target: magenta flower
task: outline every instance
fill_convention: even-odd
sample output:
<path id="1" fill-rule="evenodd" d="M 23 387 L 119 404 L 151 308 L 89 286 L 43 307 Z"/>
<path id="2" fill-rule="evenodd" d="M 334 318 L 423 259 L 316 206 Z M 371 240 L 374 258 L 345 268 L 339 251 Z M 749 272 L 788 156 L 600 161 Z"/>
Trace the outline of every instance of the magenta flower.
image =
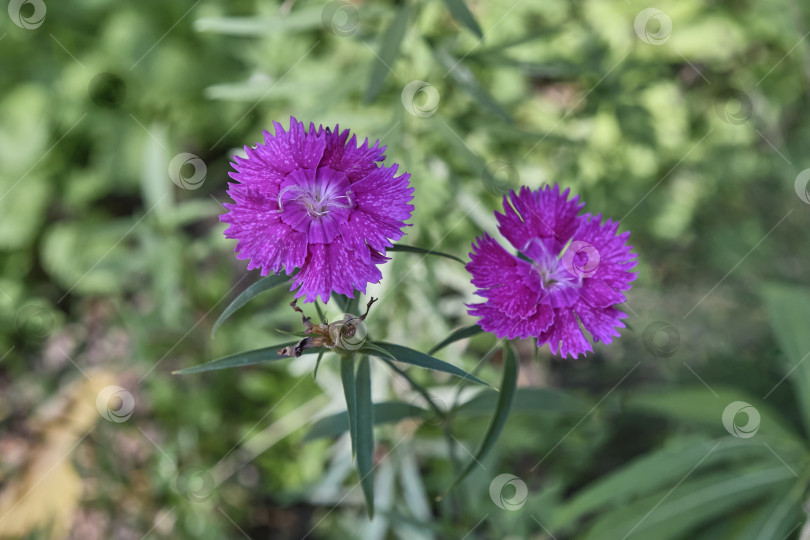
<path id="1" fill-rule="evenodd" d="M 383 167 L 385 148 L 376 143 L 370 147 L 367 138 L 360 147 L 354 134 L 349 140 L 349 131 L 310 126 L 307 133 L 303 124 L 292 117 L 288 133 L 275 121 L 275 136 L 264 130 L 265 143 L 245 148 L 247 159 L 236 156 L 230 176 L 239 184 L 229 184 L 228 194 L 236 203 L 223 205 L 230 211 L 220 216 L 220 220 L 230 224 L 224 236 L 238 240 L 235 250 L 239 259 L 251 259 L 247 269 L 261 268 L 261 276 L 284 270 L 288 276 L 295 268 L 300 268 L 293 281 L 291 291 L 300 286 L 295 298 L 305 295 L 308 303 L 320 296 L 325 303 L 332 292 L 352 295 L 355 289 L 365 293 L 367 283 L 377 283 L 382 276 L 377 266 L 388 260 L 385 251 L 404 235 L 402 231 L 414 208 L 410 203 L 414 189 L 409 186 L 409 174 L 396 175 L 398 165 Z"/>
<path id="2" fill-rule="evenodd" d="M 627 316 L 613 306 L 625 301 L 624 291 L 629 289 L 637 274 L 631 271 L 636 265 L 635 256 L 626 242 L 629 232 L 617 235 L 618 223 L 608 219 L 603 225 L 600 215 L 577 215 L 585 204 L 578 202 L 578 195 L 568 200 L 569 189 L 561 193 L 558 185 L 535 191 L 522 187 L 518 195 L 513 192 L 503 200 L 504 214 L 496 213 L 500 232 L 518 251 L 520 256 L 511 254 L 487 234 L 476 239 L 467 268 L 473 277 L 472 282 L 478 289 L 475 293 L 487 300 L 483 303 L 468 305 L 470 315 L 480 317 L 478 323 L 483 330 L 507 339 L 537 337 L 538 346 L 549 343 L 552 353 L 576 357 L 593 349 L 579 325 L 589 332 L 595 341 L 610 342 L 619 335 L 616 329 L 625 326 L 621 319 Z"/>

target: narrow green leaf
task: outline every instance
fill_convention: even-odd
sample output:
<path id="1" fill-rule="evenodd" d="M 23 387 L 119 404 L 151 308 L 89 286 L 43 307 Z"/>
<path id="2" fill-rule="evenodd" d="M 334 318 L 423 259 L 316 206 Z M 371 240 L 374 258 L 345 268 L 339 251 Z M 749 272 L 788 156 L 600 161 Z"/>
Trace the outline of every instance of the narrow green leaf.
<path id="1" fill-rule="evenodd" d="M 322 27 L 322 7 L 315 7 L 296 10 L 284 15 L 253 17 L 207 17 L 198 19 L 194 23 L 194 29 L 198 32 L 212 32 L 226 35 L 247 36 L 278 34 L 285 32 L 296 32 Z"/>
<path id="2" fill-rule="evenodd" d="M 483 440 L 474 457 L 456 479 L 447 491 L 449 492 L 465 479 L 475 467 L 480 465 L 494 445 L 498 438 L 508 418 L 516 392 L 518 375 L 518 362 L 516 354 L 510 343 L 504 344 L 505 360 L 501 385 L 498 402 L 491 421 Z"/>
<path id="3" fill-rule="evenodd" d="M 366 94 L 366 104 L 374 100 L 382 88 L 383 84 L 388 72 L 392 70 L 392 66 L 399 52 L 400 46 L 407 29 L 407 25 L 409 14 L 409 4 L 403 3 L 398 9 L 391 23 L 386 30 L 381 33 L 382 44 L 374 62 L 369 84 Z"/>
<path id="4" fill-rule="evenodd" d="M 314 303 L 314 304 L 318 318 L 318 323 L 323 323 L 326 319 L 319 302 L 318 303 L 317 298 Z"/>
<path id="5" fill-rule="evenodd" d="M 293 271 L 292 275 L 288 276 L 283 273 L 264 277 L 255 282 L 246 289 L 229 304 L 214 324 L 212 330 L 212 335 L 215 333 L 219 326 L 235 312 L 261 293 L 286 283 L 297 273 Z"/>
<path id="6" fill-rule="evenodd" d="M 810 432 L 810 362 L 805 361 L 810 354 L 810 334 L 807 330 L 808 321 L 810 321 L 810 290 L 803 287 L 780 285 L 769 285 L 764 288 L 763 293 L 772 329 L 781 348 L 787 357 L 789 365 L 784 367 L 786 372 L 793 375 L 787 378 L 794 387 L 794 392 L 799 402 L 806 432 Z"/>
<path id="7" fill-rule="evenodd" d="M 316 380 L 319 367 L 322 359 L 325 352 L 325 350 L 321 350 L 318 356 L 316 361 L 316 365 L 313 372 L 313 380 Z"/>
<path id="8" fill-rule="evenodd" d="M 356 378 L 356 398 L 357 424 L 356 428 L 357 448 L 357 468 L 368 509 L 369 519 L 374 519 L 374 491 L 373 460 L 374 440 L 373 436 L 374 416 L 374 410 L 371 393 L 370 362 L 368 356 L 362 356 L 358 363 Z"/>
<path id="9" fill-rule="evenodd" d="M 359 300 L 361 295 L 361 291 L 355 290 L 353 296 L 349 298 L 346 306 L 345 312 L 349 314 L 356 315 L 358 314 L 358 310 Z"/>
<path id="10" fill-rule="evenodd" d="M 375 425 L 397 422 L 407 418 L 423 418 L 428 411 L 424 408 L 408 403 L 397 401 L 374 403 L 374 417 Z M 327 437 L 336 437 L 349 430 L 349 414 L 345 411 L 322 418 L 315 422 L 305 436 L 304 441 Z"/>
<path id="11" fill-rule="evenodd" d="M 780 464 L 769 468 L 748 469 L 754 464 L 746 463 L 746 468 L 732 467 L 713 474 L 699 468 L 689 475 L 661 491 L 629 504 L 618 505 L 614 510 L 597 519 L 586 534 L 582 536 L 584 540 L 601 540 L 605 538 L 625 538 L 629 540 L 672 540 L 691 537 L 688 533 L 706 524 L 718 522 L 730 511 L 744 508 L 753 502 L 787 490 L 795 478 L 790 471 Z"/>
<path id="12" fill-rule="evenodd" d="M 463 339 L 468 338 L 483 332 L 482 328 L 477 323 L 469 326 L 456 330 L 450 334 L 447 338 L 429 350 L 427 354 L 432 355 L 446 346 L 452 343 Z"/>
<path id="13" fill-rule="evenodd" d="M 483 32 L 466 4 L 463 0 L 444 0 L 447 7 L 450 12 L 455 19 L 466 26 L 482 40 L 484 37 Z"/>
<path id="14" fill-rule="evenodd" d="M 405 252 L 439 256 L 447 258 L 458 262 L 462 264 L 466 264 L 463 260 L 453 255 L 437 251 L 401 244 L 396 244 L 389 248 L 388 251 L 395 252 Z"/>
<path id="15" fill-rule="evenodd" d="M 352 448 L 352 456 L 355 456 L 357 449 L 357 398 L 354 363 L 353 356 L 342 355 L 340 361 L 340 366 L 341 376 L 347 408 L 347 416 Z"/>
<path id="16" fill-rule="evenodd" d="M 752 444 L 743 439 L 725 440 L 709 440 L 693 437 L 678 440 L 633 460 L 623 467 L 589 484 L 566 504 L 559 508 L 550 526 L 556 531 L 575 526 L 582 517 L 608 507 L 626 505 L 636 498 L 654 493 L 659 490 L 667 490 L 669 486 L 676 484 L 698 465 L 704 470 L 709 470 L 714 464 L 739 462 L 750 463 L 768 460 L 770 452 L 765 445 Z"/>
<path id="17" fill-rule="evenodd" d="M 331 297 L 340 309 L 345 313 L 347 312 L 347 308 L 351 299 L 350 297 L 337 293 L 332 292 Z"/>
<path id="18" fill-rule="evenodd" d="M 771 500 L 769 504 L 760 509 L 749 526 L 738 536 L 736 540 L 786 539 L 793 528 L 800 522 L 806 519 L 802 511 L 802 495 L 806 488 L 807 482 L 807 474 L 802 478 L 798 479 L 791 489 L 779 494 Z"/>
<path id="19" fill-rule="evenodd" d="M 458 376 L 473 382 L 487 386 L 490 385 L 460 368 L 422 352 L 399 345 L 382 342 L 373 343 L 368 341 L 363 345 L 365 346 L 359 351 L 374 356 L 391 358 L 397 361 Z"/>
<path id="20" fill-rule="evenodd" d="M 296 340 L 269 347 L 252 350 L 228 356 L 203 364 L 179 370 L 173 372 L 173 374 L 186 374 L 195 373 L 239 367 L 262 364 L 284 359 L 289 357 L 277 355 L 279 350 L 291 345 L 294 345 L 299 342 Z M 305 349 L 301 354 L 314 354 L 320 352 L 321 348 L 314 347 L 314 348 Z"/>

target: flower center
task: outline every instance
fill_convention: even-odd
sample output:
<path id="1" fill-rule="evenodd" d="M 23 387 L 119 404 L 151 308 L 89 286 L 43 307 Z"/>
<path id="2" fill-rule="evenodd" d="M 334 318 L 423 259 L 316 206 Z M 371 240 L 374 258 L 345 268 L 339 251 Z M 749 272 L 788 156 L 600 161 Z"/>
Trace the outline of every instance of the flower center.
<path id="1" fill-rule="evenodd" d="M 532 264 L 536 279 L 535 288 L 541 295 L 541 301 L 547 301 L 555 307 L 569 306 L 579 297 L 579 290 L 582 285 L 582 275 L 571 271 L 569 261 L 571 254 L 566 255 L 569 245 L 559 246 L 555 239 L 533 239 L 528 243 L 523 251 Z"/>
<path id="2" fill-rule="evenodd" d="M 302 169 L 291 172 L 282 183 L 277 197 L 278 207 L 277 212 L 281 215 L 281 219 L 295 230 L 308 233 L 308 243 L 328 243 L 340 233 L 340 226 L 347 221 L 356 201 L 349 179 L 343 173 L 327 167 L 322 167 L 316 170 Z"/>

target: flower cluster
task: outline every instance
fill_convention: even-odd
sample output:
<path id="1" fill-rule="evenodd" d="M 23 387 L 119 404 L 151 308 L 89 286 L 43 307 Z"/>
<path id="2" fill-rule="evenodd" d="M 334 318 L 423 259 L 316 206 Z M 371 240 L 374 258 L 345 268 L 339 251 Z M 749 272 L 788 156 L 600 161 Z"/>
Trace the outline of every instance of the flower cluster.
<path id="1" fill-rule="evenodd" d="M 332 291 L 351 296 L 356 289 L 365 293 L 367 283 L 377 283 L 382 276 L 378 266 L 387 260 L 386 250 L 404 235 L 402 231 L 414 208 L 409 202 L 413 197 L 408 174 L 396 176 L 398 165 L 383 167 L 385 148 L 376 143 L 370 147 L 368 140 L 359 146 L 356 136 L 349 137 L 349 132 L 310 125 L 308 132 L 302 123 L 291 117 L 289 130 L 274 122 L 275 134 L 264 131 L 265 143 L 245 148 L 246 158 L 236 156 L 231 177 L 239 183 L 229 185 L 228 193 L 235 203 L 224 205 L 230 211 L 219 218 L 230 225 L 225 232 L 226 237 L 238 240 L 235 250 L 239 259 L 251 259 L 247 269 L 261 268 L 261 275 L 285 271 L 288 275 L 296 268 L 300 268 L 293 281 L 292 289 L 299 288 L 295 297 L 305 296 L 308 303 L 319 297 L 326 303 Z"/>
<path id="2" fill-rule="evenodd" d="M 609 219 L 602 223 L 601 215 L 579 214 L 583 206 L 578 197 L 568 198 L 569 190 L 562 191 L 556 185 L 535 191 L 523 187 L 518 193 L 512 192 L 503 200 L 504 214 L 496 213 L 500 232 L 518 252 L 516 256 L 506 250 L 488 234 L 476 239 L 467 268 L 473 276 L 472 282 L 486 301 L 468 306 L 470 315 L 478 317 L 481 328 L 501 338 L 537 338 L 538 346 L 548 343 L 554 354 L 577 356 L 592 350 L 591 343 L 586 339 L 581 326 L 590 333 L 594 341 L 611 342 L 626 315 L 613 306 L 625 301 L 624 291 L 628 290 L 636 277 L 634 256 L 626 242 L 629 232 L 617 235 L 618 223 Z"/>

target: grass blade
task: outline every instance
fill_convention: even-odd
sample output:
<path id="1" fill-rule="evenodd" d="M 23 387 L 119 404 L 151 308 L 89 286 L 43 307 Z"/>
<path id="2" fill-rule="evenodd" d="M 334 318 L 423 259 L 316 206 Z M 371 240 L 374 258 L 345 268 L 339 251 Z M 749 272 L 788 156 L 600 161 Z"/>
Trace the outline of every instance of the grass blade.
<path id="1" fill-rule="evenodd" d="M 288 276 L 283 273 L 264 277 L 252 284 L 233 300 L 226 308 L 214 324 L 211 333 L 213 335 L 221 324 L 235 312 L 261 293 L 286 283 L 295 275 L 294 271 L 292 275 Z"/>
<path id="2" fill-rule="evenodd" d="M 342 355 L 340 361 L 340 369 L 347 409 L 347 416 L 352 448 L 352 456 L 355 456 L 357 448 L 357 400 L 354 367 L 354 360 L 352 356 Z"/>
<path id="3" fill-rule="evenodd" d="M 459 22 L 466 26 L 482 40 L 484 36 L 482 30 L 466 4 L 463 0 L 444 0 L 445 3 L 452 16 Z"/>
<path id="4" fill-rule="evenodd" d="M 358 364 L 356 379 L 356 410 L 357 468 L 361 485 L 367 504 L 369 519 L 374 519 L 374 492 L 373 459 L 374 441 L 373 437 L 374 415 L 374 407 L 372 402 L 371 389 L 370 364 L 368 356 L 362 356 Z"/>
<path id="5" fill-rule="evenodd" d="M 458 262 L 462 264 L 466 264 L 463 260 L 453 255 L 445 253 L 407 245 L 397 244 L 387 249 L 387 251 L 396 252 L 404 252 L 434 255 L 447 258 Z"/>
<path id="6" fill-rule="evenodd" d="M 383 41 L 379 52 L 376 57 L 371 74 L 369 85 L 367 89 L 365 100 L 369 103 L 374 100 L 382 88 L 385 79 L 399 52 L 401 43 L 407 29 L 407 25 L 409 13 L 409 8 L 407 4 L 402 4 L 396 13 L 392 22 L 382 34 Z"/>
<path id="7" fill-rule="evenodd" d="M 478 324 L 475 324 L 459 329 L 453 332 L 444 340 L 429 350 L 427 354 L 432 355 L 446 346 L 456 341 L 471 337 L 484 331 L 482 329 Z"/>
<path id="8" fill-rule="evenodd" d="M 518 361 L 513 347 L 507 343 L 504 347 L 505 356 L 504 369 L 498 402 L 490 424 L 482 442 L 474 457 L 456 479 L 447 491 L 450 491 L 466 478 L 476 465 L 484 459 L 496 442 L 508 418 L 517 388 L 518 370 Z"/>

